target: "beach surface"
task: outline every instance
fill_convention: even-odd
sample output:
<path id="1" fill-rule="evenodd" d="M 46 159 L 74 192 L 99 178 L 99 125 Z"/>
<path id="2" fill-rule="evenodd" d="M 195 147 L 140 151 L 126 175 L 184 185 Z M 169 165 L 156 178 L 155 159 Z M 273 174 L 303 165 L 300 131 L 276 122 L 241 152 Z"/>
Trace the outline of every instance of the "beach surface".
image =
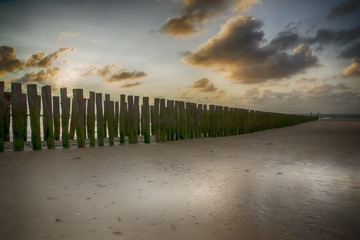
<path id="1" fill-rule="evenodd" d="M 108 239 L 150 240 L 190 239 L 360 239 L 360 120 L 319 120 L 295 126 L 236 136 L 198 139 L 161 143 L 115 145 L 111 147 L 78 148 L 15 152 L 11 151 L 0 153 L 0 239 L 8 240 L 71 239 L 77 240 Z"/>

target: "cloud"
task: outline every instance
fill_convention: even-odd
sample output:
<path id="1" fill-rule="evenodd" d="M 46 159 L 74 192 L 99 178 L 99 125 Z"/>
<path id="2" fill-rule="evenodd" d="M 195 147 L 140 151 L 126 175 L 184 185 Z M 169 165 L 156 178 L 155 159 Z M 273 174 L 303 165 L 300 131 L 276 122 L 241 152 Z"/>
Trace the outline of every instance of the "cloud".
<path id="1" fill-rule="evenodd" d="M 54 67 L 44 70 L 40 70 L 39 72 L 35 73 L 36 72 L 31 72 L 27 73 L 22 77 L 21 78 L 12 80 L 12 81 L 21 83 L 25 84 L 34 83 L 49 84 L 54 83 L 56 78 L 59 76 L 60 70 L 58 67 Z"/>
<path id="2" fill-rule="evenodd" d="M 212 92 L 217 90 L 217 89 L 214 85 L 209 79 L 204 77 L 194 82 L 190 87 L 194 89 L 199 92 Z"/>
<path id="3" fill-rule="evenodd" d="M 60 32 L 57 37 L 57 41 L 60 41 L 65 40 L 71 37 L 75 36 L 79 36 L 81 34 L 78 32 Z"/>
<path id="4" fill-rule="evenodd" d="M 298 83 L 305 83 L 316 82 L 317 79 L 315 78 L 307 78 L 301 77 L 303 78 L 297 78 L 296 81 Z"/>
<path id="5" fill-rule="evenodd" d="M 51 53 L 47 55 L 43 52 L 41 51 L 37 51 L 36 53 L 29 57 L 29 58 L 26 62 L 26 67 L 31 67 L 46 68 L 52 66 L 53 62 L 54 61 L 62 54 L 66 53 L 67 52 L 74 52 L 75 49 L 73 48 L 61 48 L 55 52 Z"/>
<path id="6" fill-rule="evenodd" d="M 334 85 L 323 82 L 314 84 L 302 90 L 298 88 L 285 91 L 278 92 L 267 89 L 262 90 L 254 87 L 247 90 L 238 97 L 234 98 L 233 100 L 252 108 L 267 109 L 274 109 L 274 107 L 283 109 L 286 112 L 294 112 L 294 106 L 296 106 L 300 109 L 309 109 L 309 111 L 331 112 L 343 113 L 347 112 L 350 113 L 354 113 L 358 112 L 360 100 L 360 91 L 349 87 L 345 83 L 341 83 Z"/>
<path id="7" fill-rule="evenodd" d="M 140 71 L 129 71 L 125 68 L 122 68 L 120 63 L 118 62 L 114 62 L 114 63 L 101 66 L 92 65 L 83 73 L 79 73 L 80 77 L 91 76 L 97 75 L 102 77 L 103 78 L 105 82 L 109 82 L 109 83 L 122 81 L 129 80 L 133 80 L 141 78 L 146 76 L 148 75 L 144 72 Z"/>
<path id="8" fill-rule="evenodd" d="M 342 45 L 351 43 L 355 41 L 360 38 L 360 25 L 358 25 L 354 27 L 349 29 L 342 29 L 338 30 L 330 29 L 318 29 L 315 37 L 311 37 L 306 40 L 310 43 L 329 44 L 335 44 Z"/>
<path id="9" fill-rule="evenodd" d="M 130 83 L 121 85 L 120 88 L 129 88 L 138 86 L 144 84 L 141 82 L 137 82 L 133 83 Z"/>
<path id="10" fill-rule="evenodd" d="M 160 32 L 165 35 L 169 35 L 175 37 L 181 37 L 193 34 L 201 31 L 201 25 L 209 20 L 215 16 L 223 12 L 230 7 L 234 9 L 234 11 L 241 12 L 247 11 L 252 5 L 256 4 L 261 2 L 261 0 L 233 0 L 229 1 L 219 0 L 182 0 L 180 8 L 180 16 L 169 18 L 165 24 L 161 27 Z"/>
<path id="11" fill-rule="evenodd" d="M 214 98 L 219 98 L 226 94 L 226 91 L 222 89 L 216 88 L 212 81 L 211 82 L 208 78 L 204 77 L 196 81 L 190 86 L 188 86 L 198 92 L 208 93 L 212 93 Z"/>
<path id="12" fill-rule="evenodd" d="M 350 14 L 360 9 L 360 2 L 357 0 L 346 0 L 344 1 L 330 9 L 328 16 L 328 18 L 334 18 L 344 16 L 348 14 Z"/>
<path id="13" fill-rule="evenodd" d="M 18 59 L 17 59 L 15 50 L 14 48 L 9 46 L 1 45 L 0 48 L 0 76 L 6 73 L 11 72 L 15 72 L 23 69 L 24 67 L 24 62 Z"/>
<path id="14" fill-rule="evenodd" d="M 278 36 L 266 46 L 261 46 L 265 42 L 264 33 L 260 30 L 263 24 L 262 22 L 251 17 L 240 16 L 230 19 L 227 23 L 223 25 L 219 33 L 201 45 L 194 51 L 184 56 L 183 61 L 189 65 L 205 67 L 210 67 L 216 72 L 224 73 L 225 77 L 239 83 L 252 84 L 256 84 L 265 82 L 271 79 L 279 79 L 293 75 L 312 67 L 319 67 L 318 58 L 312 55 L 312 49 L 306 44 L 301 44 L 293 50 L 291 54 L 283 50 L 292 46 L 298 41 L 296 34 L 285 33 Z"/>
<path id="15" fill-rule="evenodd" d="M 351 45 L 342 51 L 340 55 L 337 57 L 344 58 L 353 58 L 360 59 L 360 43 L 359 41 Z"/>
<path id="16" fill-rule="evenodd" d="M 360 62 L 358 62 L 354 60 L 353 60 L 351 65 L 350 65 L 347 67 L 342 69 L 342 72 L 343 76 L 347 77 L 354 76 L 360 76 Z"/>
<path id="17" fill-rule="evenodd" d="M 122 72 L 115 74 L 112 75 L 104 81 L 111 82 L 117 82 L 127 80 L 132 80 L 140 78 L 147 76 L 146 73 L 142 72 L 134 71 L 131 72 L 127 71 L 122 71 Z"/>

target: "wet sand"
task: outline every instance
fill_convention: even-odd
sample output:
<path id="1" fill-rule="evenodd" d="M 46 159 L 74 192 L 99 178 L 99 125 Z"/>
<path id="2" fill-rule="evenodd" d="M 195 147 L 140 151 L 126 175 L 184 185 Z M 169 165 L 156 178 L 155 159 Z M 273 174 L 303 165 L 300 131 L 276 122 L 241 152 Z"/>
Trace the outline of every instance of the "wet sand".
<path id="1" fill-rule="evenodd" d="M 8 151 L 0 154 L 0 239 L 16 240 L 21 239 L 35 240 L 44 239 L 152 239 L 157 240 L 166 239 L 360 239 L 360 121 L 350 120 L 321 120 L 296 126 L 231 137 L 198 139 L 173 142 L 76 149 L 78 148 L 16 152 Z"/>

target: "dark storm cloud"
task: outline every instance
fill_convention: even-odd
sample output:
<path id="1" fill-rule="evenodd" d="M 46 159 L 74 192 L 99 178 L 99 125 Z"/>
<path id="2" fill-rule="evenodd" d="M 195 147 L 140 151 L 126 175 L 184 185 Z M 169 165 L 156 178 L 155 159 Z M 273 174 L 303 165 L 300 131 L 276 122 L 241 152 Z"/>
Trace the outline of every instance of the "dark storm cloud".
<path id="1" fill-rule="evenodd" d="M 183 57 L 184 62 L 190 65 L 212 68 L 214 71 L 224 73 L 225 77 L 236 82 L 250 84 L 267 82 L 267 80 L 288 77 L 311 67 L 318 67 L 318 57 L 312 55 L 312 49 L 306 44 L 301 44 L 294 49 L 291 54 L 281 50 L 294 46 L 298 40 L 297 34 L 283 33 L 280 34 L 266 46 L 261 46 L 265 41 L 264 34 L 261 30 L 263 23 L 255 18 L 241 16 L 230 19 L 222 28 L 220 32 L 194 51 Z"/>
<path id="2" fill-rule="evenodd" d="M 354 58 L 359 60 L 360 62 L 360 42 L 357 42 L 349 46 L 342 51 L 338 57 L 343 58 Z"/>
<path id="3" fill-rule="evenodd" d="M 269 45 L 275 47 L 276 49 L 280 49 L 283 50 L 291 48 L 295 46 L 301 42 L 301 39 L 298 33 L 294 31 L 282 31 L 284 32 L 279 32 L 277 36 L 273 39 L 271 41 Z"/>
<path id="4" fill-rule="evenodd" d="M 176 37 L 180 37 L 192 34 L 201 31 L 200 25 L 204 23 L 215 16 L 225 11 L 229 6 L 233 6 L 236 11 L 245 11 L 252 5 L 260 2 L 260 0 L 233 0 L 229 1 L 223 0 L 182 0 L 180 10 L 180 16 L 169 18 L 160 30 L 163 34 L 172 36 Z"/>
<path id="5" fill-rule="evenodd" d="M 328 18 L 332 18 L 344 16 L 348 14 L 354 13 L 360 9 L 360 1 L 358 0 L 346 0 L 344 1 L 330 9 L 328 16 Z"/>
<path id="6" fill-rule="evenodd" d="M 342 45 L 351 43 L 355 41 L 360 38 L 360 25 L 355 26 L 355 27 L 348 29 L 335 30 L 333 29 L 321 29 L 317 30 L 316 35 L 317 36 L 308 39 L 309 44 L 310 43 L 329 44 L 337 44 Z"/>
<path id="7" fill-rule="evenodd" d="M 26 62 L 26 66 L 29 67 L 38 67 L 45 68 L 51 66 L 52 66 L 53 62 L 54 61 L 62 54 L 66 52 L 73 52 L 74 50 L 74 48 L 61 48 L 55 52 L 51 53 L 47 55 L 44 52 L 40 51 L 39 51 L 31 56 Z"/>
<path id="8" fill-rule="evenodd" d="M 11 72 L 15 72 L 23 69 L 24 67 L 24 62 L 20 60 L 16 57 L 16 53 L 14 48 L 9 46 L 2 45 L 1 47 L 0 45 L 0 76 L 6 73 Z"/>

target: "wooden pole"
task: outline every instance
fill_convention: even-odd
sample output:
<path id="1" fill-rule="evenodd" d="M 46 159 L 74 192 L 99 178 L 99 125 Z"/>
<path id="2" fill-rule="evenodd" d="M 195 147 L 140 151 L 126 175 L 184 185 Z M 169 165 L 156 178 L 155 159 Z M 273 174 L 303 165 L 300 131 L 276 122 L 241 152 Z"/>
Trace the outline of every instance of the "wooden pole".
<path id="1" fill-rule="evenodd" d="M 21 83 L 11 83 L 11 88 L 12 110 L 12 118 L 13 140 L 13 150 L 16 151 L 20 151 L 24 150 L 24 115 L 23 111 L 24 109 L 22 103 L 23 105 L 23 100 L 21 87 Z"/>
<path id="2" fill-rule="evenodd" d="M 70 98 L 67 97 L 67 90 L 66 88 L 62 88 L 60 89 L 61 103 L 61 116 L 62 138 L 63 148 L 69 148 L 69 125 L 70 105 Z"/>
<path id="3" fill-rule="evenodd" d="M 119 103 L 117 100 L 115 103 L 115 110 L 114 115 L 115 113 L 114 122 L 114 137 L 117 137 L 115 138 L 119 137 Z"/>
<path id="4" fill-rule="evenodd" d="M 41 104 L 40 97 L 37 92 L 37 85 L 35 84 L 28 84 L 27 86 L 27 90 L 28 102 L 30 114 L 31 133 L 31 137 L 32 145 L 33 150 L 41 150 L 42 148 L 41 142 L 40 127 L 40 112 Z"/>
<path id="5" fill-rule="evenodd" d="M 76 127 L 74 126 L 76 126 L 74 116 L 75 116 L 74 111 L 74 98 L 72 98 L 71 103 L 72 103 L 71 106 L 71 115 L 70 128 L 69 137 L 70 139 L 74 139 Z"/>
<path id="6" fill-rule="evenodd" d="M 25 93 L 23 93 L 22 96 L 22 103 L 21 105 L 23 109 L 22 109 L 24 121 L 23 130 L 23 134 L 24 140 L 26 143 L 27 139 L 27 131 L 28 117 L 27 108 L 28 110 L 27 103 L 27 97 Z"/>
<path id="7" fill-rule="evenodd" d="M 160 99 L 160 141 L 164 142 L 165 140 L 166 142 L 166 112 L 165 103 L 165 99 Z"/>
<path id="8" fill-rule="evenodd" d="M 103 127 L 104 125 L 103 120 L 104 122 L 103 115 L 102 98 L 102 93 L 96 93 L 96 107 L 97 125 L 97 130 L 98 146 L 103 146 L 104 144 L 104 135 L 103 133 L 104 129 Z"/>
<path id="9" fill-rule="evenodd" d="M 151 125 L 151 135 L 155 136 L 154 125 L 155 127 L 155 114 L 154 105 L 151 105 L 150 108 L 150 115 L 151 121 L 150 119 Z"/>
<path id="10" fill-rule="evenodd" d="M 135 126 L 136 123 L 135 116 L 136 118 L 135 114 L 134 99 L 132 95 L 131 95 L 129 96 L 128 97 L 128 123 L 129 135 L 128 139 L 130 144 L 137 143 L 137 134 Z"/>
<path id="11" fill-rule="evenodd" d="M 89 97 L 87 107 L 87 124 L 88 136 L 90 140 L 90 147 L 94 147 L 95 145 L 95 92 L 90 91 L 89 93 Z"/>
<path id="12" fill-rule="evenodd" d="M 135 96 L 134 99 L 134 119 L 135 123 L 134 124 L 135 128 L 136 138 L 138 138 L 138 136 L 140 133 L 140 113 L 139 100 L 139 96 Z"/>
<path id="13" fill-rule="evenodd" d="M 79 148 L 84 148 L 85 146 L 85 138 L 84 119 L 84 104 L 83 93 L 83 89 L 73 89 L 74 105 L 74 116 L 76 132 L 78 149 Z"/>
<path id="14" fill-rule="evenodd" d="M 55 140 L 59 140 L 60 138 L 60 105 L 59 96 L 53 96 L 53 109 L 54 127 L 54 136 Z"/>
<path id="15" fill-rule="evenodd" d="M 175 101 L 174 111 L 175 115 L 174 113 L 175 134 L 175 138 L 176 140 L 180 140 L 180 101 Z"/>
<path id="16" fill-rule="evenodd" d="M 114 101 L 109 101 L 108 104 L 109 104 L 108 111 L 108 119 L 109 137 L 109 144 L 110 146 L 114 145 Z"/>
<path id="17" fill-rule="evenodd" d="M 0 81 L 0 152 L 3 152 L 4 150 L 5 132 L 5 107 L 4 90 L 4 82 L 2 81 Z"/>
<path id="18" fill-rule="evenodd" d="M 51 92 L 51 86 L 47 85 L 41 88 L 42 92 L 43 113 L 43 121 L 44 139 L 47 143 L 47 149 L 51 149 L 55 148 L 54 136 L 53 127 L 52 110 L 52 106 L 51 101 L 52 103 Z"/>
<path id="19" fill-rule="evenodd" d="M 160 142 L 161 141 L 160 134 L 160 100 L 159 98 L 155 98 L 154 101 L 154 129 L 156 142 Z"/>
<path id="20" fill-rule="evenodd" d="M 120 144 L 124 144 L 125 142 L 126 131 L 127 113 L 127 105 L 125 99 L 125 95 L 123 94 L 121 95 L 120 96 L 120 124 L 119 128 L 120 132 Z"/>
<path id="21" fill-rule="evenodd" d="M 11 97 L 11 92 L 4 92 L 4 102 L 5 100 L 4 109 L 4 113 L 5 117 L 4 124 L 4 140 L 8 142 L 10 141 L 10 115 Z"/>
<path id="22" fill-rule="evenodd" d="M 150 124 L 149 105 L 149 97 L 143 97 L 143 102 L 141 114 L 142 121 L 140 122 L 142 123 L 141 125 L 142 133 L 144 137 L 144 142 L 146 143 L 150 143 Z"/>

